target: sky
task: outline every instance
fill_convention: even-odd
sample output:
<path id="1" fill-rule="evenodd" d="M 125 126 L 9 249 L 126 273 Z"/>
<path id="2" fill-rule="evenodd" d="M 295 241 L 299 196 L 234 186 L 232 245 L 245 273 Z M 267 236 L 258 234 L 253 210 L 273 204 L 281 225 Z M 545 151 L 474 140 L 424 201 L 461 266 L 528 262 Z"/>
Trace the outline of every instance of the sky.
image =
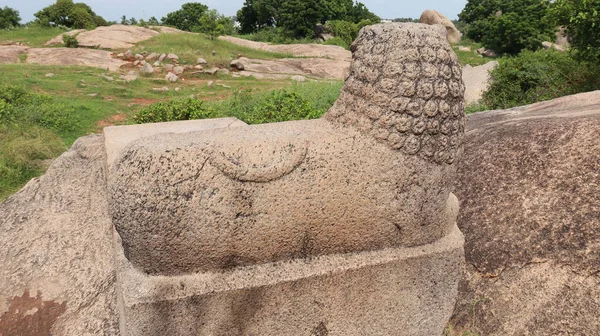
<path id="1" fill-rule="evenodd" d="M 212 9 L 216 9 L 221 13 L 227 16 L 233 16 L 242 7 L 244 0 L 156 0 L 152 1 L 144 0 L 76 0 L 73 2 L 83 2 L 89 5 L 97 14 L 110 21 L 120 21 L 121 16 L 134 17 L 138 19 L 147 19 L 154 16 L 160 20 L 167 13 L 180 9 L 182 4 L 189 2 L 200 2 Z M 450 19 L 456 19 L 458 14 L 464 7 L 468 0 L 421 0 L 417 1 L 397 0 L 361 0 L 370 10 L 383 19 L 390 19 L 404 17 L 419 18 L 421 13 L 426 9 L 434 9 L 444 14 Z M 33 14 L 43 8 L 55 2 L 54 0 L 0 0 L 0 7 L 8 6 L 19 11 L 23 24 L 34 19 Z"/>

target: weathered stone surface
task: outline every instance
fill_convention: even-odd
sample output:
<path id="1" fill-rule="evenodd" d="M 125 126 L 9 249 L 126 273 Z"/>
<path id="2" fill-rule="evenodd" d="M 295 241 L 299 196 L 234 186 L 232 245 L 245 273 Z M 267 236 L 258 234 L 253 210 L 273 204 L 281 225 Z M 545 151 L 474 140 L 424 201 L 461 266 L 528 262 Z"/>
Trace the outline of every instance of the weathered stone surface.
<path id="1" fill-rule="evenodd" d="M 197 65 L 205 65 L 209 63 L 204 59 L 202 58 L 198 58 L 197 61 Z"/>
<path id="2" fill-rule="evenodd" d="M 154 73 L 154 68 L 148 63 L 147 63 L 143 65 L 143 66 L 140 70 L 140 72 L 141 74 L 150 75 Z"/>
<path id="3" fill-rule="evenodd" d="M 112 57 L 112 53 L 108 51 L 83 48 L 32 48 L 27 50 L 27 63 L 50 65 L 79 65 L 95 67 L 112 71 L 117 71 L 123 65 L 128 63 Z"/>
<path id="4" fill-rule="evenodd" d="M 460 299 L 452 322 L 457 331 L 470 329 L 484 335 L 595 335 L 600 329 L 600 273 L 600 201 L 600 148 L 598 144 L 600 133 L 600 90 L 508 110 L 479 113 L 468 116 L 465 144 L 465 154 L 459 165 L 459 177 L 456 194 L 462 200 L 459 225 L 466 237 L 467 275 L 460 288 Z"/>
<path id="5" fill-rule="evenodd" d="M 454 222 L 447 220 L 447 203 L 454 169 L 452 164 L 459 155 L 463 125 L 463 85 L 456 57 L 438 29 L 429 26 L 378 25 L 366 30 L 355 44 L 354 65 L 339 100 L 322 120 L 304 121 L 248 127 L 243 131 L 224 129 L 194 134 L 156 136 L 137 142 L 121 155 L 111 176 L 114 222 L 122 237 L 126 254 L 135 266 L 151 274 L 171 275 L 326 254 L 428 244 L 448 234 Z M 390 44 L 398 47 L 395 52 L 387 52 L 382 35 L 391 39 Z M 180 228 L 172 238 L 168 232 L 174 225 Z M 349 164 L 349 157 L 361 159 L 359 165 Z M 145 207 L 158 207 L 156 212 L 146 212 Z M 308 186 L 305 181 L 318 181 L 316 186 Z M 374 181 L 366 180 L 363 176 L 378 176 Z M 153 239 L 164 234 L 170 239 Z M 167 196 L 174 193 L 182 196 L 173 198 Z M 421 52 L 417 51 L 418 44 L 423 45 Z M 359 196 L 352 190 L 362 190 Z M 288 197 L 294 193 L 303 197 Z"/>
<path id="6" fill-rule="evenodd" d="M 86 31 L 83 29 L 77 29 L 75 30 L 69 31 L 57 36 L 49 41 L 45 43 L 45 46 L 62 45 L 64 44 L 63 35 L 74 36 L 80 33 Z"/>
<path id="7" fill-rule="evenodd" d="M 54 335 L 58 336 L 81 335 L 118 335 L 119 331 L 115 285 L 116 281 L 111 239 L 114 230 L 107 212 L 104 137 L 95 135 L 79 139 L 70 150 L 54 161 L 44 176 L 32 180 L 19 192 L 0 204 L 0 335 Z"/>
<path id="8" fill-rule="evenodd" d="M 499 63 L 496 61 L 492 61 L 482 65 L 473 67 L 469 66 L 464 66 L 462 76 L 465 87 L 465 103 L 470 104 L 477 103 L 481 98 L 483 94 L 487 89 L 490 79 L 489 72 L 495 68 Z"/>
<path id="9" fill-rule="evenodd" d="M 178 81 L 179 77 L 173 73 L 172 72 L 168 72 L 165 77 L 166 80 L 173 83 Z"/>
<path id="10" fill-rule="evenodd" d="M 19 58 L 20 54 L 25 54 L 30 47 L 16 46 L 10 45 L 8 46 L 0 46 L 0 63 L 18 63 L 20 59 Z"/>
<path id="11" fill-rule="evenodd" d="M 72 31 L 65 34 L 72 35 L 77 34 L 77 39 L 81 47 L 98 47 L 104 49 L 121 49 L 132 48 L 137 43 L 151 38 L 161 33 L 148 28 L 126 25 L 111 25 L 109 26 L 104 26 L 88 31 Z M 62 44 L 62 34 L 47 42 L 47 44 Z"/>
<path id="12" fill-rule="evenodd" d="M 172 71 L 174 74 L 179 76 L 184 73 L 185 69 L 184 67 L 180 66 L 176 66 L 174 67 L 173 67 Z"/>
<path id="13" fill-rule="evenodd" d="M 425 10 L 421 15 L 420 22 L 425 24 L 434 25 L 438 24 L 443 26 L 446 30 L 447 34 L 447 38 L 450 43 L 459 43 L 461 40 L 461 34 L 452 22 L 445 16 L 441 13 L 437 11 L 433 10 Z"/>

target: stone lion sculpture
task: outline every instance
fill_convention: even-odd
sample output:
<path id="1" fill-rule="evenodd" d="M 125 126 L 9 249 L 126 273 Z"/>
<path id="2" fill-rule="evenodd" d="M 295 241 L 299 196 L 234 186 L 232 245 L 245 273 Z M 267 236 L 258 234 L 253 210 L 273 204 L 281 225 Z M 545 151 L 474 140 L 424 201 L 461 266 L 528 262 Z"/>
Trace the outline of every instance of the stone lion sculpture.
<path id="1" fill-rule="evenodd" d="M 150 275 L 178 275 L 205 271 L 226 270 L 234 267 L 331 254 L 376 250 L 391 247 L 410 247 L 432 243 L 447 235 L 455 226 L 457 200 L 451 193 L 457 161 L 461 153 L 464 128 L 463 100 L 464 88 L 461 77 L 461 69 L 441 27 L 416 24 L 381 24 L 363 28 L 352 46 L 353 59 L 349 75 L 335 104 L 321 119 L 257 125 L 182 134 L 164 134 L 138 140 L 121 152 L 108 177 L 113 222 L 121 238 L 126 258 L 138 269 Z"/>

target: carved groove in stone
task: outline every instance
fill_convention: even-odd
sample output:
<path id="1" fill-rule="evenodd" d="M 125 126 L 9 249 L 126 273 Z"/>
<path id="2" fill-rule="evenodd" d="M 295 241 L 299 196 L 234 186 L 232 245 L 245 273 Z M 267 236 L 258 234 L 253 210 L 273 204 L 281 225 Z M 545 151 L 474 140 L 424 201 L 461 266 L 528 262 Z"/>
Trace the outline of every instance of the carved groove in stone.
<path id="1" fill-rule="evenodd" d="M 306 143 L 299 146 L 292 144 L 286 146 L 276 154 L 273 160 L 269 163 L 265 164 L 253 162 L 243 162 L 232 155 L 219 151 L 213 151 L 210 155 L 210 163 L 221 171 L 225 175 L 232 179 L 245 182 L 269 182 L 280 178 L 290 173 L 304 161 L 308 150 L 308 146 Z"/>

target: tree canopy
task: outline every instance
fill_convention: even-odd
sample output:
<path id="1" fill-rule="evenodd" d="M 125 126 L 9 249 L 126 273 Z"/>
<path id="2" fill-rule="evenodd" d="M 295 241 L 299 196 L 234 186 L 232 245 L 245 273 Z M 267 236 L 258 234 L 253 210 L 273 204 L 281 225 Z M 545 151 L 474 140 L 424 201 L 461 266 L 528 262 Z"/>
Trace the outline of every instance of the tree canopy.
<path id="1" fill-rule="evenodd" d="M 350 0 L 245 0 L 243 7 L 237 12 L 237 19 L 240 23 L 241 33 L 252 33 L 268 27 L 276 27 L 281 28 L 292 37 L 310 37 L 314 35 L 317 24 L 322 24 L 330 20 L 342 20 L 357 23 L 367 19 L 373 22 L 379 22 L 379 18 L 367 9 L 364 4 Z"/>
<path id="2" fill-rule="evenodd" d="M 580 58 L 600 64 L 600 0 L 556 0 L 551 9 L 551 16 L 556 24 L 565 27 L 569 40 L 577 55 Z"/>
<path id="3" fill-rule="evenodd" d="M 192 2 L 183 4 L 181 9 L 167 14 L 162 20 L 163 25 L 172 26 L 178 29 L 187 31 L 191 31 L 199 25 L 199 21 L 202 16 L 208 11 L 208 7 L 206 5 L 196 2 Z"/>
<path id="4" fill-rule="evenodd" d="M 35 22 L 42 25 L 59 25 L 71 28 L 86 29 L 94 28 L 98 26 L 102 26 L 107 25 L 107 22 L 100 16 L 95 13 L 89 6 L 84 3 L 75 3 L 71 0 L 57 0 L 55 4 L 46 7 L 34 14 L 36 18 Z"/>
<path id="5" fill-rule="evenodd" d="M 4 8 L 0 8 L 0 29 L 6 29 L 15 27 L 19 26 L 19 22 L 21 21 L 21 18 L 18 11 L 9 7 L 5 6 Z"/>
<path id="6" fill-rule="evenodd" d="M 524 49 L 536 50 L 540 48 L 543 41 L 553 40 L 554 28 L 547 16 L 550 1 L 546 0 L 469 0 L 463 10 L 458 16 L 461 21 L 468 24 L 466 36 L 482 44 L 486 47 L 501 53 L 517 54 Z"/>

